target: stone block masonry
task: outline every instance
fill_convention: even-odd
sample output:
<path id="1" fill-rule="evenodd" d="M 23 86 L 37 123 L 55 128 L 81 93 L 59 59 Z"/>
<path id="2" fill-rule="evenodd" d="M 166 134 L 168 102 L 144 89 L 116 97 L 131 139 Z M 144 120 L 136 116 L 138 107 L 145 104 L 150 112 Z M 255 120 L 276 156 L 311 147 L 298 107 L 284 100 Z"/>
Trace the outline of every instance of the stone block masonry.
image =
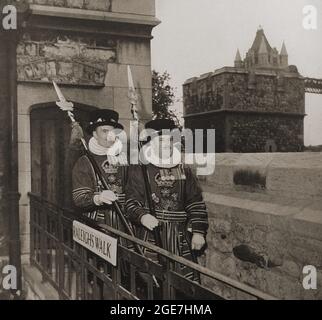
<path id="1" fill-rule="evenodd" d="M 201 260 L 208 268 L 259 289 L 280 299 L 322 299 L 322 293 L 322 153 L 298 153 L 294 154 L 221 154 L 217 155 L 215 172 L 212 176 L 200 177 L 209 212 L 210 225 L 207 238 L 208 246 L 206 254 Z M 203 278 L 203 284 L 229 299 L 251 298 L 215 281 Z M 316 290 L 304 290 L 302 283 L 304 275 L 302 270 L 305 265 L 314 265 L 318 273 Z M 241 183 L 240 172 L 247 172 L 246 179 Z M 259 176 L 262 183 L 255 184 L 251 181 L 252 177 L 257 182 Z M 240 179 L 235 180 L 238 174 Z"/>
<path id="2" fill-rule="evenodd" d="M 231 114 L 226 117 L 228 125 L 227 128 L 227 139 L 226 143 L 227 149 L 233 152 L 258 152 L 259 150 L 269 152 L 295 152 L 302 151 L 304 132 L 302 116 L 281 116 L 257 114 Z"/>

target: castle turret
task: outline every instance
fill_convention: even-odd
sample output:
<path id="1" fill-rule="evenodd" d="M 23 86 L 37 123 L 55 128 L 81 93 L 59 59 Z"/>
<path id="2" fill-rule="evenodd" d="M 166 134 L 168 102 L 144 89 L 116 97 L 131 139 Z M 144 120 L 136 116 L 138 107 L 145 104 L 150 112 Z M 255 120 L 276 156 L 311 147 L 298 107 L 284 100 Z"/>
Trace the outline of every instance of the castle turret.
<path id="1" fill-rule="evenodd" d="M 278 51 L 272 48 L 269 43 L 265 35 L 263 28 L 260 26 L 256 32 L 256 36 L 252 45 L 250 49 L 248 50 L 244 64 L 247 68 L 257 67 L 261 68 L 262 67 L 279 67 L 280 61 L 278 57 Z"/>
<path id="2" fill-rule="evenodd" d="M 236 54 L 236 55 L 234 63 L 234 66 L 238 68 L 242 68 L 243 66 L 243 64 L 239 50 L 238 48 Z"/>
<path id="3" fill-rule="evenodd" d="M 287 67 L 288 67 L 288 55 L 284 41 L 283 42 L 280 54 L 280 67 L 284 68 Z"/>

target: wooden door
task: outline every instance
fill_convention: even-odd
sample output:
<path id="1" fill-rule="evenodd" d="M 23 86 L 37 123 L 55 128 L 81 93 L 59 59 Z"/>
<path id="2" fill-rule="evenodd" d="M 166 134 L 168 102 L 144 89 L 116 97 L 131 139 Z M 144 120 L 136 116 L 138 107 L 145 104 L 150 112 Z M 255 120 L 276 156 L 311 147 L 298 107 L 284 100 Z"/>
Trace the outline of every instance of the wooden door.
<path id="1" fill-rule="evenodd" d="M 71 200 L 71 192 L 72 188 L 71 179 L 71 173 L 72 167 L 76 159 L 82 153 L 79 151 L 71 150 L 69 144 L 71 129 L 71 123 L 66 113 L 60 110 L 54 103 L 41 104 L 33 106 L 31 110 L 31 192 L 42 197 L 42 199 L 46 200 L 61 207 L 70 208 L 72 203 Z M 74 103 L 75 109 L 75 117 L 81 124 L 84 129 L 88 123 L 88 116 L 89 112 L 96 109 L 95 107 Z M 84 130 L 86 141 L 89 139 Z"/>

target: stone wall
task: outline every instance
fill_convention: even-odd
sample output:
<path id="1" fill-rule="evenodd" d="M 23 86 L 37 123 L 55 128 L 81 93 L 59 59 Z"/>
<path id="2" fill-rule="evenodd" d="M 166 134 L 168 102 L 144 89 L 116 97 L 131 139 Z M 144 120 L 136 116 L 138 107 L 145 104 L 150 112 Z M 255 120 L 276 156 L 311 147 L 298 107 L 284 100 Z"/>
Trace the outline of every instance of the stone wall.
<path id="1" fill-rule="evenodd" d="M 194 78 L 186 81 L 183 87 L 184 111 L 186 115 L 200 113 L 209 111 L 218 110 L 224 108 L 224 96 L 226 83 L 225 79 L 223 75 L 219 76 L 213 76 L 210 72 L 200 78 Z"/>
<path id="2" fill-rule="evenodd" d="M 297 152 L 303 150 L 304 138 L 303 116 L 274 114 L 250 113 L 238 113 L 221 111 L 210 114 L 201 114 L 198 116 L 186 116 L 185 121 L 185 127 L 193 129 L 216 129 L 216 139 L 215 144 L 216 152 L 234 152 L 238 153 L 253 152 Z"/>
<path id="3" fill-rule="evenodd" d="M 322 299 L 322 153 L 307 153 L 285 154 L 218 154 L 216 160 L 216 168 L 213 175 L 200 178 L 209 211 L 210 226 L 207 238 L 208 248 L 202 262 L 210 269 L 225 275 L 281 299 Z M 251 298 L 214 280 L 203 278 L 203 283 L 225 297 L 231 299 Z M 304 275 L 302 271 L 305 265 L 314 265 L 317 270 L 317 290 L 305 290 L 302 285 Z"/>
<path id="4" fill-rule="evenodd" d="M 241 153 L 246 152 L 294 152 L 301 151 L 304 144 L 304 139 L 303 116 L 296 117 L 276 115 L 248 114 L 231 114 L 227 116 L 228 121 L 227 132 L 228 138 L 227 148 L 233 152 L 237 152 Z"/>
<path id="5" fill-rule="evenodd" d="M 241 74 L 227 73 L 225 76 L 227 88 L 227 98 L 225 106 L 226 109 L 242 111 L 278 112 L 293 113 L 297 113 L 304 114 L 305 97 L 304 92 L 304 80 L 296 76 L 294 77 L 283 77 L 282 74 L 280 79 L 275 75 L 258 74 L 254 76 L 253 82 L 254 82 L 252 87 L 250 81 L 251 74 Z"/>
<path id="6" fill-rule="evenodd" d="M 215 139 L 214 143 L 216 152 L 224 152 L 226 149 L 226 140 L 225 129 L 226 115 L 222 113 L 220 113 L 213 115 L 209 116 L 205 115 L 198 117 L 190 117 L 185 119 L 185 128 L 190 128 L 192 129 L 196 128 L 201 129 L 216 129 L 215 134 Z M 205 135 L 205 146 L 207 139 Z"/>

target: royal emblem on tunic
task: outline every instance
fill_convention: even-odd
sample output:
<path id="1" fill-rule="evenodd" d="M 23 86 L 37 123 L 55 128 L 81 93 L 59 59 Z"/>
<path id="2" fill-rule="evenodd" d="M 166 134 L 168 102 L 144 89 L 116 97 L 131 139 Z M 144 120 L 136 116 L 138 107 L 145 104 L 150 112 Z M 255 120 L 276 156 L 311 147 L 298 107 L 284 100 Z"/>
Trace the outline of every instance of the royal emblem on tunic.
<path id="1" fill-rule="evenodd" d="M 110 165 L 108 160 L 105 161 L 101 164 L 103 165 L 101 165 L 105 173 L 110 174 L 116 174 L 118 172 L 118 168 L 115 166 Z"/>
<path id="2" fill-rule="evenodd" d="M 173 188 L 175 181 L 175 177 L 171 175 L 167 175 L 162 171 L 164 170 L 159 170 L 161 171 L 156 174 L 154 179 L 158 187 L 163 188 L 161 187 Z"/>

